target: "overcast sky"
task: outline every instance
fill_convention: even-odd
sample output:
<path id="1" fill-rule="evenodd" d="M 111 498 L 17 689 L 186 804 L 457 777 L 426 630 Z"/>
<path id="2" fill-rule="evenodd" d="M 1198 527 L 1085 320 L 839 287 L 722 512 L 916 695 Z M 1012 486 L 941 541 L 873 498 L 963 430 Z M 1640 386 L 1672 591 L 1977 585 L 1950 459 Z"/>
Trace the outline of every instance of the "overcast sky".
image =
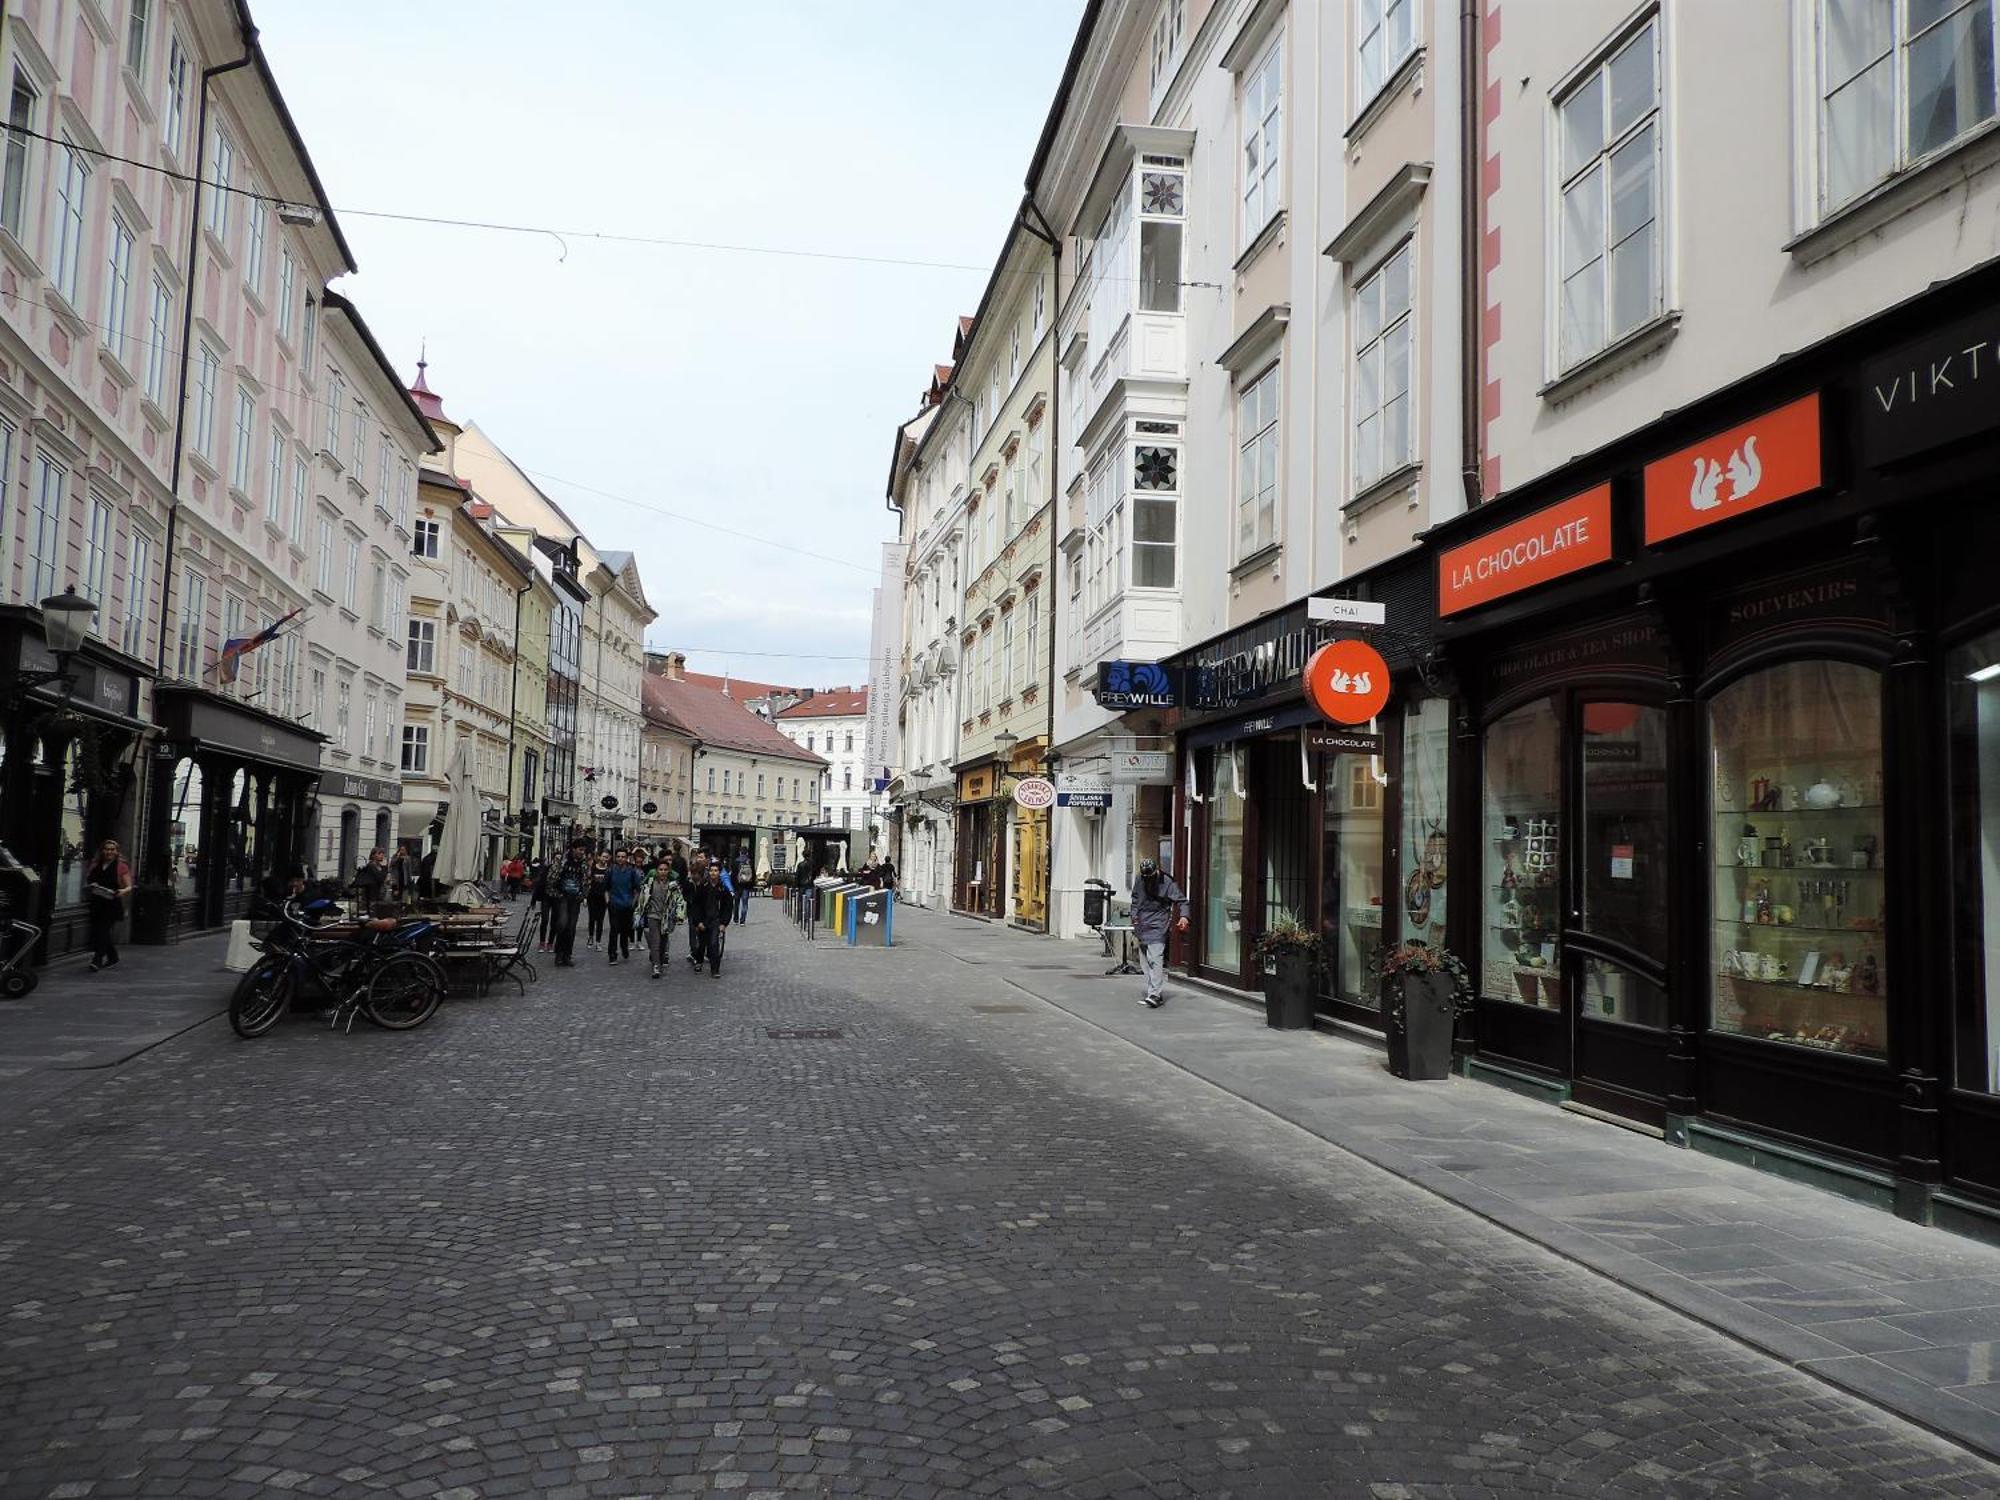
<path id="1" fill-rule="evenodd" d="M 361 269 L 342 282 L 407 380 L 427 340 L 431 382 L 456 420 L 476 420 L 606 549 L 635 550 L 657 619 L 648 643 L 688 650 L 694 668 L 817 686 L 866 680 L 870 593 L 893 522 L 882 501 L 894 425 L 912 414 L 933 362 L 948 361 L 955 315 L 972 312 L 1010 220 L 1083 0 L 815 0 L 692 4 L 677 0 L 341 0 L 256 0 L 262 39 Z M 978 269 L 938 269 L 592 241 L 588 231 L 949 263 Z M 569 228 L 566 251 L 549 237 L 396 222 L 362 210 Z M 814 558 L 695 526 L 659 513 L 668 510 L 822 555 Z"/>

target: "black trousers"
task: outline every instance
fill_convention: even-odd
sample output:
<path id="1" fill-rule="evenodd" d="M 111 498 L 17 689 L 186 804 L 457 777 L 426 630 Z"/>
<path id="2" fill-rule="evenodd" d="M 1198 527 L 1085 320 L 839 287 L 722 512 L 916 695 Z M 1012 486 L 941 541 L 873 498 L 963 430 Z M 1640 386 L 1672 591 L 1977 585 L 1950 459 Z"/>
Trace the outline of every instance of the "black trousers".
<path id="1" fill-rule="evenodd" d="M 633 907 L 612 905 L 609 910 L 609 926 L 608 957 L 614 959 L 622 958 L 629 959 L 632 947 L 635 911 Z"/>
<path id="2" fill-rule="evenodd" d="M 589 899 L 588 906 L 589 919 L 588 934 L 590 941 L 595 942 L 601 941 L 604 936 L 607 902 L 605 898 L 593 896 Z"/>
<path id="3" fill-rule="evenodd" d="M 555 953 L 559 962 L 572 962 L 577 929 L 580 898 L 576 896 L 557 896 L 554 917 Z"/>
<path id="4" fill-rule="evenodd" d="M 554 912 L 553 907 L 553 898 L 547 898 L 536 902 L 535 930 L 537 943 L 545 943 L 549 941 Z"/>
<path id="5" fill-rule="evenodd" d="M 93 899 L 90 905 L 88 921 L 90 942 L 95 961 L 114 964 L 119 959 L 115 943 L 116 929 L 122 915 L 121 902 L 105 899 Z"/>
<path id="6" fill-rule="evenodd" d="M 722 924 L 711 924 L 699 931 L 691 930 L 691 948 L 698 968 L 705 961 L 712 974 L 719 974 L 726 944 L 726 926 Z"/>

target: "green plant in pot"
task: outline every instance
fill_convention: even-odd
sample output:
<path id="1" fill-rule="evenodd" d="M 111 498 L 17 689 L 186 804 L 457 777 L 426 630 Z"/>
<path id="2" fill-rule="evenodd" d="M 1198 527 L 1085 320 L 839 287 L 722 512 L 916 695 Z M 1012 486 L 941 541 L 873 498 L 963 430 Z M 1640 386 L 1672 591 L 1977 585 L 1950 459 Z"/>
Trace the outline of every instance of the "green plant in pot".
<path id="1" fill-rule="evenodd" d="M 1262 975 L 1267 1024 L 1274 1029 L 1307 1029 L 1311 1026 L 1314 979 L 1323 959 L 1320 938 L 1293 910 L 1279 908 L 1252 945 Z"/>
<path id="2" fill-rule="evenodd" d="M 1465 965 L 1450 951 L 1415 940 L 1381 949 L 1376 964 L 1382 979 L 1381 1003 L 1392 1073 L 1401 1079 L 1434 1080 L 1449 1077 L 1456 1018 L 1472 1009 L 1473 987 Z"/>

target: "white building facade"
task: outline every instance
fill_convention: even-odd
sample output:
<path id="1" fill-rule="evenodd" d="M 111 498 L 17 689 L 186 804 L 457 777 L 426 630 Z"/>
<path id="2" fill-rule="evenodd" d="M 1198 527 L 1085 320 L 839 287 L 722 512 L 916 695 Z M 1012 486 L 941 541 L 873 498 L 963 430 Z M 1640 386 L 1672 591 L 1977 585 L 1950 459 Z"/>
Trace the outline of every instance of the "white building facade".
<path id="1" fill-rule="evenodd" d="M 869 689 L 843 686 L 812 690 L 806 698 L 776 712 L 770 721 L 786 738 L 829 763 L 822 780 L 817 821 L 825 827 L 869 833 L 871 845 L 882 816 L 883 798 L 872 791 L 868 750 Z"/>

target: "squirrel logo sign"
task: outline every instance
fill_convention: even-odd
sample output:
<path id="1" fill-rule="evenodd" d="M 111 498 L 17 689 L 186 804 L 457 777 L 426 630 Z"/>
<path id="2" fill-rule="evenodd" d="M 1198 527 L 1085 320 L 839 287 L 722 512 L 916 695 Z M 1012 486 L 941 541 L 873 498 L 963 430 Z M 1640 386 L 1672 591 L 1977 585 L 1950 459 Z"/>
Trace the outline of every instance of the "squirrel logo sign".
<path id="1" fill-rule="evenodd" d="M 1391 671 L 1381 654 L 1365 641 L 1351 639 L 1331 641 L 1317 650 L 1309 660 L 1304 675 L 1305 696 L 1328 720 L 1349 725 L 1365 723 L 1377 717 L 1390 699 Z"/>

